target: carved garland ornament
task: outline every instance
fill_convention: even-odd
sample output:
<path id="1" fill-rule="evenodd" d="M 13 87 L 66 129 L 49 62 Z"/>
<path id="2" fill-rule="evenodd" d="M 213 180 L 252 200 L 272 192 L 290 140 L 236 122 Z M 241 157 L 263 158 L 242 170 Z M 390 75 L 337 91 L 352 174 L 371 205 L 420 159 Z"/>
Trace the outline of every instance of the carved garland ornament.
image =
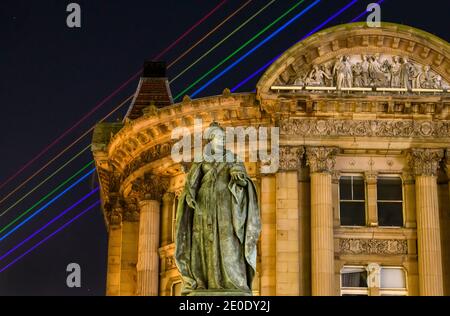
<path id="1" fill-rule="evenodd" d="M 339 252 L 342 254 L 368 254 L 391 255 L 402 255 L 407 254 L 408 250 L 406 240 L 401 240 L 391 239 L 387 240 L 371 239 L 344 239 L 339 239 Z"/>
<path id="2" fill-rule="evenodd" d="M 318 136 L 345 136 L 368 137 L 434 137 L 450 137 L 450 121 L 426 121 L 404 120 L 350 120 L 334 119 L 326 120 L 304 119 L 287 119 L 282 121 L 280 125 L 281 133 L 287 135 Z"/>

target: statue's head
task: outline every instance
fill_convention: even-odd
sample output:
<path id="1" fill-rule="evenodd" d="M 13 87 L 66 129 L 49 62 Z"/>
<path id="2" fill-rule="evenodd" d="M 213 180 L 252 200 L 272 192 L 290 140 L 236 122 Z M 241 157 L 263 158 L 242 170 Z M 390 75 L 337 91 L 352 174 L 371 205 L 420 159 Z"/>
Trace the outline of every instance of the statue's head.
<path id="1" fill-rule="evenodd" d="M 221 127 L 219 123 L 214 121 L 210 125 L 206 130 L 205 133 L 205 137 L 209 142 L 211 145 L 213 150 L 216 151 L 219 149 L 223 149 L 225 146 L 224 147 L 225 139 L 225 132 L 223 128 Z"/>

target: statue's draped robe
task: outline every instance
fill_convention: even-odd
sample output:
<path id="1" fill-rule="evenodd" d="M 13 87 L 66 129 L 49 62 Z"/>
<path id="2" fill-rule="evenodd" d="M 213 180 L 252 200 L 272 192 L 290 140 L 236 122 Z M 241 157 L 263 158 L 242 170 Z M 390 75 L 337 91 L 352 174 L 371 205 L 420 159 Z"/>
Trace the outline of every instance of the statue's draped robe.
<path id="1" fill-rule="evenodd" d="M 246 174 L 244 165 L 240 163 L 214 162 L 193 163 L 186 180 L 186 184 L 183 192 L 179 199 L 176 222 L 176 251 L 175 255 L 176 263 L 184 281 L 183 293 L 187 294 L 193 290 L 232 290 L 250 292 L 252 282 L 256 269 L 256 250 L 260 229 L 260 221 L 256 190 L 252 181 Z M 231 179 L 231 173 L 241 173 L 244 177 L 246 184 L 242 186 Z"/>

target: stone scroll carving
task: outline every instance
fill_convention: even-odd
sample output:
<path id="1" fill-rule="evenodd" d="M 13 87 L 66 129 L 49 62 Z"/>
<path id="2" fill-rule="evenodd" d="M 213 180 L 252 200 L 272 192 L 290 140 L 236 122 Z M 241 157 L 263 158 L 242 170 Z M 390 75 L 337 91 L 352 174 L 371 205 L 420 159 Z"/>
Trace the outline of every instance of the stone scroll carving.
<path id="1" fill-rule="evenodd" d="M 342 254 L 367 254 L 390 255 L 402 255 L 407 254 L 408 250 L 407 244 L 407 240 L 403 240 L 389 239 L 385 240 L 377 239 L 361 239 L 343 238 L 339 240 L 339 252 Z"/>
<path id="2" fill-rule="evenodd" d="M 407 155 L 407 160 L 409 164 L 411 169 L 416 176 L 436 176 L 440 161 L 444 158 L 444 150 L 440 149 L 424 149 L 414 148 L 409 151 Z"/>
<path id="3" fill-rule="evenodd" d="M 140 201 L 145 200 L 157 200 L 157 201 L 161 200 L 164 193 L 169 185 L 169 179 L 155 175 L 150 173 L 146 173 L 143 177 L 137 178 L 132 184 L 132 191 L 131 195 L 136 198 Z"/>
<path id="4" fill-rule="evenodd" d="M 290 135 L 319 136 L 345 136 L 368 137 L 421 137 L 425 138 L 432 137 L 450 137 L 450 121 L 445 120 L 437 121 L 396 120 L 351 120 L 331 119 L 327 120 L 305 119 L 287 119 L 280 122 L 280 128 L 281 134 Z"/>
<path id="5" fill-rule="evenodd" d="M 340 90 L 343 88 L 364 87 L 405 88 L 409 90 L 413 88 L 434 89 L 449 89 L 450 85 L 442 79 L 440 75 L 433 71 L 429 65 L 422 65 L 412 61 L 407 56 L 396 56 L 381 54 L 375 54 L 371 55 L 349 55 L 339 56 L 334 59 L 321 64 L 308 66 L 298 69 L 291 67 L 276 80 L 275 84 L 310 86 L 333 86 Z"/>
<path id="6" fill-rule="evenodd" d="M 279 161 L 279 167 L 280 171 L 290 171 L 297 170 L 300 168 L 301 160 L 303 156 L 305 151 L 303 147 L 280 146 L 279 153 L 280 156 Z"/>
<path id="7" fill-rule="evenodd" d="M 306 147 L 306 162 L 310 169 L 310 173 L 321 172 L 326 172 L 330 173 L 333 172 L 335 164 L 335 157 L 338 152 L 338 148 L 334 147 Z"/>

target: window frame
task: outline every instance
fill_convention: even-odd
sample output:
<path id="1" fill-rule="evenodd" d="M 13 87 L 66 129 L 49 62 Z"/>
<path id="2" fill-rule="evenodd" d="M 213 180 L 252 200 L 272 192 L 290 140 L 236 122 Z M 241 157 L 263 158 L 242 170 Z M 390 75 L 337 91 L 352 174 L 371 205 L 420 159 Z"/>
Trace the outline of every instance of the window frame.
<path id="1" fill-rule="evenodd" d="M 339 175 L 338 184 L 338 203 L 338 207 L 339 223 L 340 227 L 349 228 L 362 227 L 366 227 L 367 225 L 368 212 L 367 201 L 368 196 L 367 195 L 367 187 L 365 179 L 364 174 L 360 173 L 343 173 Z M 341 202 L 356 202 L 360 203 L 363 202 L 364 204 L 364 225 L 342 225 L 341 220 Z M 364 200 L 341 200 L 340 196 L 341 196 L 340 182 L 342 177 L 351 177 L 352 179 L 352 183 L 351 187 L 352 191 L 352 197 L 353 195 L 353 177 L 358 177 L 362 178 L 363 182 L 364 194 Z"/>
<path id="2" fill-rule="evenodd" d="M 408 296 L 408 279 L 407 272 L 405 268 L 401 266 L 386 266 L 382 265 L 380 271 L 380 296 L 384 296 L 382 295 L 385 294 L 385 296 Z M 394 269 L 401 270 L 403 273 L 404 278 L 405 286 L 404 288 L 382 288 L 381 285 L 381 274 L 383 269 Z"/>
<path id="3" fill-rule="evenodd" d="M 369 296 L 369 286 L 367 283 L 367 287 L 343 287 L 343 280 L 342 278 L 343 274 L 343 270 L 347 268 L 360 269 L 361 269 L 366 272 L 367 276 L 367 281 L 368 279 L 368 273 L 366 267 L 367 266 L 359 265 L 345 265 L 341 268 L 340 273 L 340 292 L 341 296 L 345 295 L 346 294 L 363 294 Z"/>
<path id="4" fill-rule="evenodd" d="M 404 180 L 401 174 L 389 173 L 379 173 L 377 176 L 377 186 L 380 179 L 381 178 L 396 178 L 400 179 L 401 184 L 402 196 L 402 200 L 379 200 L 378 197 L 378 188 L 377 191 L 376 201 L 377 213 L 377 220 L 378 224 L 377 226 L 384 229 L 393 229 L 404 228 L 405 226 L 406 220 L 405 199 Z M 401 212 L 402 210 L 402 225 L 400 226 L 381 226 L 379 223 L 379 202 L 383 203 L 391 202 L 398 203 L 402 203 Z"/>

